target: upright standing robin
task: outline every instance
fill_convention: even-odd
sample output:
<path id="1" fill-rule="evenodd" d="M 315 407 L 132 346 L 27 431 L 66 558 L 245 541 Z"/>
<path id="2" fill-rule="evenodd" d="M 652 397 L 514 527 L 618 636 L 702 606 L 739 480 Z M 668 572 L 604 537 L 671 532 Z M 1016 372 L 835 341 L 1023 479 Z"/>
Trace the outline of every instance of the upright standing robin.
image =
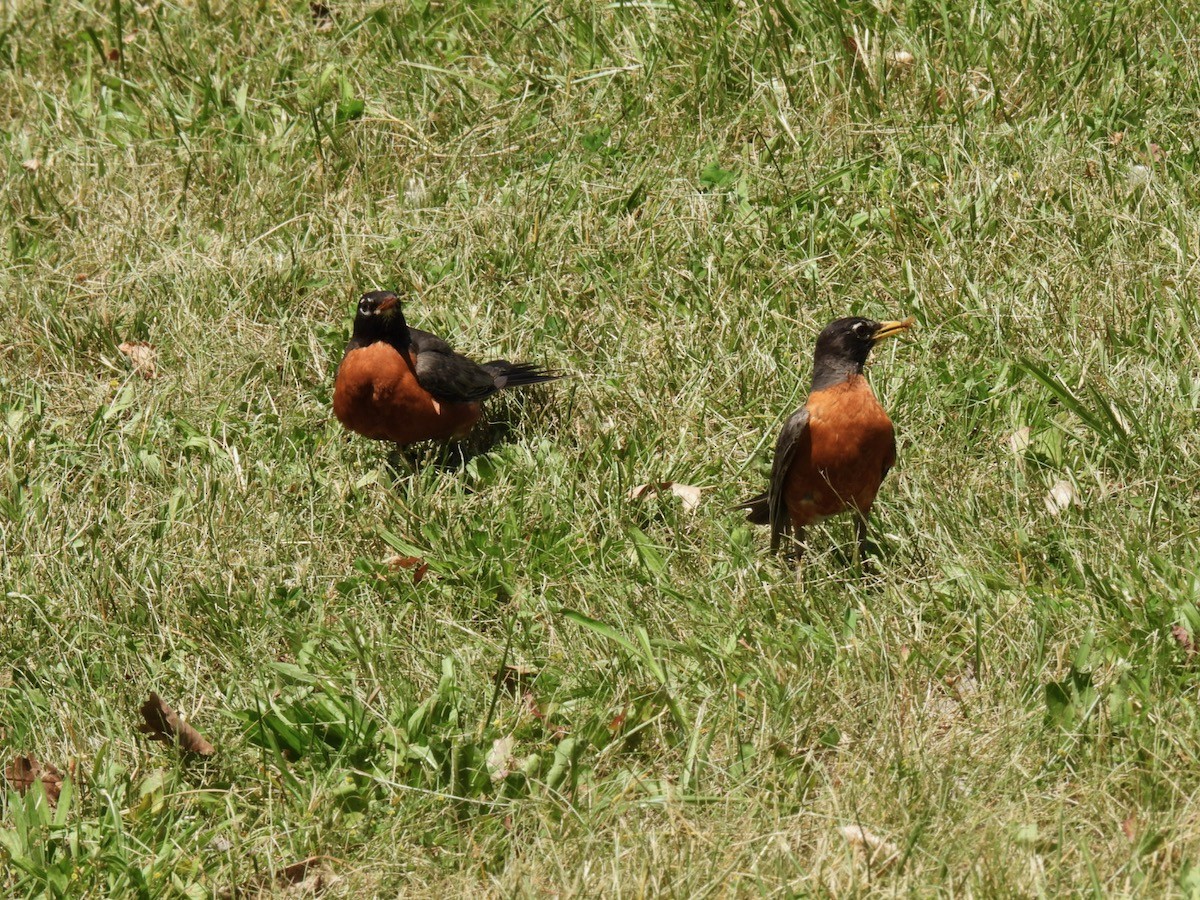
<path id="1" fill-rule="evenodd" d="M 747 519 L 755 524 L 770 524 L 772 551 L 793 531 L 786 548 L 790 556 L 802 557 L 805 527 L 830 516 L 849 511 L 857 517 L 857 548 L 860 561 L 864 560 L 868 516 L 884 477 L 895 462 L 896 450 L 893 424 L 863 375 L 863 366 L 876 342 L 911 328 L 915 320 L 878 322 L 863 318 L 841 318 L 827 325 L 817 338 L 811 389 L 805 404 L 788 419 L 777 441 L 769 490 L 737 507 L 749 510 Z"/>
<path id="2" fill-rule="evenodd" d="M 481 416 L 481 400 L 503 389 L 547 382 L 561 377 L 532 364 L 501 360 L 480 364 L 454 352 L 444 340 L 432 334 L 408 327 L 398 295 L 388 290 L 364 293 L 359 300 L 350 341 L 336 374 L 333 405 L 336 417 L 346 428 L 367 437 L 406 445 L 428 440 L 446 441 L 465 437 Z"/>

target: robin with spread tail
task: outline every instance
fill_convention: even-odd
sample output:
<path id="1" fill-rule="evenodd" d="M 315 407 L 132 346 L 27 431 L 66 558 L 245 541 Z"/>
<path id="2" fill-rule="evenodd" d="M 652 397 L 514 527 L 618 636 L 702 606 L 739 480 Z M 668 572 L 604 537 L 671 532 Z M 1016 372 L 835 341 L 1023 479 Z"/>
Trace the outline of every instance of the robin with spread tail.
<path id="1" fill-rule="evenodd" d="M 399 296 L 389 290 L 364 293 L 359 300 L 350 341 L 336 374 L 333 404 L 335 416 L 346 428 L 366 437 L 406 445 L 428 440 L 443 441 L 464 439 L 481 416 L 481 400 L 503 389 L 552 381 L 561 377 L 535 365 L 498 360 L 480 364 L 454 352 L 447 343 L 435 335 L 407 327 Z"/>
<path id="2" fill-rule="evenodd" d="M 826 326 L 817 339 L 811 389 L 805 404 L 788 419 L 777 441 L 769 489 L 736 508 L 748 510 L 749 522 L 771 526 L 771 550 L 778 550 L 782 541 L 787 540 L 786 551 L 799 562 L 804 552 L 804 528 L 827 517 L 850 511 L 857 517 L 857 548 L 859 561 L 865 561 L 868 516 L 881 484 L 897 457 L 893 425 L 862 373 L 870 350 L 880 341 L 910 329 L 916 320 L 878 322 L 863 318 L 840 318 Z"/>

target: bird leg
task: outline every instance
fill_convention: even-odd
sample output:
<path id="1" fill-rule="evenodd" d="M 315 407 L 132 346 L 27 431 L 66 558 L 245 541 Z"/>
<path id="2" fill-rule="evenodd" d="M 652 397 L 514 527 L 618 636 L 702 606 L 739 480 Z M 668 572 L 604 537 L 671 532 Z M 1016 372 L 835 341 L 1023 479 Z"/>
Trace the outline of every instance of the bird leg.
<path id="1" fill-rule="evenodd" d="M 871 572 L 873 568 L 871 561 L 867 555 L 868 515 L 865 513 L 855 515 L 856 525 L 856 537 L 855 560 L 857 567 L 865 574 Z"/>
<path id="2" fill-rule="evenodd" d="M 803 526 L 792 526 L 792 534 L 785 536 L 787 540 L 787 548 L 785 552 L 785 560 L 795 568 L 795 575 L 797 584 L 803 584 L 803 571 L 805 544 L 805 531 Z"/>

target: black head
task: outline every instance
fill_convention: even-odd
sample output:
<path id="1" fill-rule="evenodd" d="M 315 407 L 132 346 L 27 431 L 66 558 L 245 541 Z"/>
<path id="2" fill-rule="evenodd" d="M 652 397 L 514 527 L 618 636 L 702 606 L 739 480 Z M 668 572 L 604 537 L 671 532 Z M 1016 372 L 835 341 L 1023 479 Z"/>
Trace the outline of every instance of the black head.
<path id="1" fill-rule="evenodd" d="M 393 343 L 406 343 L 410 339 L 399 296 L 392 291 L 372 291 L 363 294 L 359 300 L 356 311 L 352 343 L 361 346 L 383 340 L 387 340 Z"/>
<path id="2" fill-rule="evenodd" d="M 914 319 L 881 322 L 859 317 L 848 317 L 836 320 L 825 327 L 818 337 L 814 354 L 814 389 L 842 381 L 851 375 L 860 373 L 872 348 L 882 339 L 899 334 L 913 326 Z"/>

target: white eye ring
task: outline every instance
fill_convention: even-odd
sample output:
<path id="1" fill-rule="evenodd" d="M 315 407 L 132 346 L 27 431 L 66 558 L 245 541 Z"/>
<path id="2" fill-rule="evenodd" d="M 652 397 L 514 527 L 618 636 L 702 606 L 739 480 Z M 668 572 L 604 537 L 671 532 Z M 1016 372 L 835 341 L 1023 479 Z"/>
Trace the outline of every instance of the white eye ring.
<path id="1" fill-rule="evenodd" d="M 861 338 L 867 338 L 870 334 L 870 329 L 868 325 L 860 322 L 854 326 L 855 335 Z"/>

